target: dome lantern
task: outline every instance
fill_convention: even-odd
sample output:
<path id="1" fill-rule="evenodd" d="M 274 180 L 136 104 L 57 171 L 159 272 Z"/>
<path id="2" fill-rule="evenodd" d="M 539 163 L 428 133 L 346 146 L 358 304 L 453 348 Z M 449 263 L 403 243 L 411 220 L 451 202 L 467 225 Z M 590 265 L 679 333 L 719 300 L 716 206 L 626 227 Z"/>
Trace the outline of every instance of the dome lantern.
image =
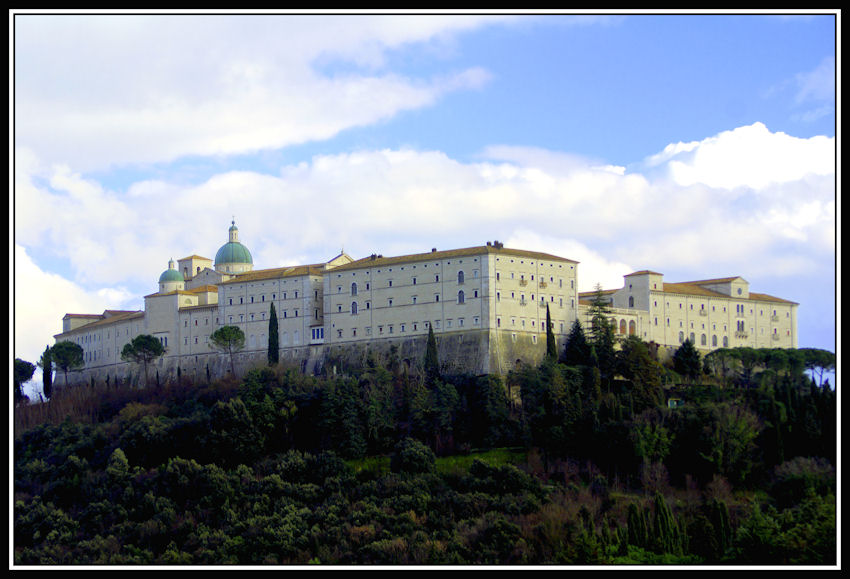
<path id="1" fill-rule="evenodd" d="M 241 273 L 252 270 L 253 266 L 253 261 L 250 252 L 246 246 L 239 242 L 238 230 L 233 220 L 228 231 L 228 242 L 221 247 L 216 254 L 215 259 L 215 270 L 222 273 Z"/>

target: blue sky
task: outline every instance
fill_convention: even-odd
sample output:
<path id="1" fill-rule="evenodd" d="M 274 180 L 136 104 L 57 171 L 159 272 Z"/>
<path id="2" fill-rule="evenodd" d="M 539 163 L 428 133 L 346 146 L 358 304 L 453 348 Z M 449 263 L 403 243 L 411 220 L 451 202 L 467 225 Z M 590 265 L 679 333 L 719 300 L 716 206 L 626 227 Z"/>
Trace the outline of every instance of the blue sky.
<path id="1" fill-rule="evenodd" d="M 836 349 L 836 229 L 836 24 L 840 14 L 651 14 L 247 15 L 118 15 L 17 13 L 13 15 L 14 125 L 12 223 L 15 275 L 12 306 L 15 356 L 34 361 L 60 328 L 63 313 L 139 308 L 170 259 L 196 253 L 213 258 L 234 215 L 257 268 L 324 261 L 343 249 L 356 258 L 376 252 L 388 255 L 474 245 L 496 238 L 511 246 L 550 252 L 580 261 L 579 289 L 620 286 L 623 275 L 645 267 L 662 272 L 670 282 L 739 275 L 751 282 L 751 289 L 799 302 L 799 346 Z"/>

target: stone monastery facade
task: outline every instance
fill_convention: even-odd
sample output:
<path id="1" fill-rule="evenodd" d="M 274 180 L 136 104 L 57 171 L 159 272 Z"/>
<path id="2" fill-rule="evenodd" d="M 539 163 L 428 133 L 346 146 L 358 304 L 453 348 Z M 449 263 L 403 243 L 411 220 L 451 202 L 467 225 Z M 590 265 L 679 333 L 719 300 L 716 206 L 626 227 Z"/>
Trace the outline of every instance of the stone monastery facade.
<path id="1" fill-rule="evenodd" d="M 134 369 L 119 356 L 125 344 L 141 333 L 155 336 L 167 349 L 156 365 L 161 379 L 174 378 L 179 371 L 188 376 L 222 375 L 229 371 L 229 359 L 212 348 L 208 337 L 223 325 L 238 325 L 247 338 L 238 360 L 241 369 L 267 361 L 269 317 L 273 303 L 278 317 L 280 361 L 298 365 L 304 372 L 318 372 L 326 363 L 362 362 L 368 352 L 387 352 L 393 345 L 399 358 L 412 367 L 421 363 L 429 328 L 433 326 L 440 352 L 440 359 L 448 372 L 505 373 L 519 362 L 539 363 L 545 353 L 547 308 L 555 337 L 562 348 L 575 319 L 589 328 L 589 306 L 596 292 L 578 293 L 577 261 L 544 253 L 506 248 L 497 241 L 482 246 L 393 257 L 373 255 L 356 261 L 344 252 L 325 263 L 255 270 L 250 252 L 241 242 L 234 222 L 214 261 L 196 254 L 175 261 L 160 275 L 158 292 L 145 296 L 144 311 L 105 310 L 102 314 L 66 314 L 56 341 L 69 340 L 83 346 L 85 367 L 76 379 L 125 379 Z M 793 348 L 797 346 L 797 303 L 751 291 L 743 277 L 665 284 L 662 274 L 642 270 L 625 276 L 623 288 L 602 291 L 619 335 L 633 334 L 657 344 L 661 353 L 670 354 L 688 337 L 701 350 L 740 346 Z"/>

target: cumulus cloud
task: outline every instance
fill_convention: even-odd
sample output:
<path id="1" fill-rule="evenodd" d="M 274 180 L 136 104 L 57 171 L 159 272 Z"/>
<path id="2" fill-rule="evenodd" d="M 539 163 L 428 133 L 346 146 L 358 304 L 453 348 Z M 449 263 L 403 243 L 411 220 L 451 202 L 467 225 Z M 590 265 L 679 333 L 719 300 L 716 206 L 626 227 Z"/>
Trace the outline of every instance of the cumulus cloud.
<path id="1" fill-rule="evenodd" d="M 748 126 L 726 131 L 697 143 L 679 143 L 667 146 L 663 152 L 648 159 L 648 165 L 664 164 L 670 178 L 677 184 L 685 186 L 701 183 L 714 188 L 732 190 L 738 187 L 747 187 L 758 190 L 773 184 L 800 180 L 809 175 L 833 175 L 835 168 L 835 145 L 834 138 L 819 136 L 807 139 L 796 138 L 781 132 L 773 133 L 761 122 Z"/>
<path id="2" fill-rule="evenodd" d="M 14 325 L 15 355 L 34 363 L 39 359 L 46 345 L 53 345 L 53 335 L 62 332 L 62 318 L 67 313 L 101 313 L 106 309 L 139 309 L 140 299 L 124 286 L 108 287 L 95 287 L 92 291 L 56 274 L 45 271 L 34 262 L 24 247 L 15 243 L 14 252 Z"/>

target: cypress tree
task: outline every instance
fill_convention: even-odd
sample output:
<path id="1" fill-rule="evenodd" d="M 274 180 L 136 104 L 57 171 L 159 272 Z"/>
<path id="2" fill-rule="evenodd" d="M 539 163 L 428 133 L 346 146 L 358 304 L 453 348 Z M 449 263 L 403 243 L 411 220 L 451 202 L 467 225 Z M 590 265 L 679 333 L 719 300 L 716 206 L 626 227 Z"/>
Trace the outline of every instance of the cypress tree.
<path id="1" fill-rule="evenodd" d="M 714 529 L 716 535 L 717 543 L 721 556 L 731 545 L 732 533 L 727 506 L 724 501 L 714 498 L 711 503 L 710 508 L 709 519 Z"/>
<path id="2" fill-rule="evenodd" d="M 424 366 L 426 382 L 427 386 L 433 386 L 440 376 L 439 364 L 437 348 L 432 324 L 429 324 L 429 329 L 424 360 Z"/>
<path id="3" fill-rule="evenodd" d="M 546 316 L 546 327 L 547 351 L 546 355 L 551 361 L 556 361 L 558 356 L 557 347 L 553 331 L 550 312 L 548 304 L 547 303 Z"/>
<path id="4" fill-rule="evenodd" d="M 278 321 L 274 304 L 273 302 L 270 307 L 270 315 L 268 333 L 268 362 L 270 366 L 278 363 L 279 359 L 279 346 Z"/>
<path id="5" fill-rule="evenodd" d="M 644 514 L 638 508 L 634 503 L 630 503 L 628 508 L 627 529 L 627 542 L 638 547 L 645 548 L 648 542 L 648 530 Z"/>
<path id="6" fill-rule="evenodd" d="M 38 365 L 42 367 L 43 394 L 46 398 L 50 399 L 52 392 L 52 381 L 53 367 L 49 345 L 47 346 Z"/>
<path id="7" fill-rule="evenodd" d="M 682 543 L 679 529 L 672 512 L 660 492 L 656 492 L 655 497 L 655 513 L 653 529 L 654 543 L 657 550 L 662 553 L 681 554 L 681 549 Z"/>

